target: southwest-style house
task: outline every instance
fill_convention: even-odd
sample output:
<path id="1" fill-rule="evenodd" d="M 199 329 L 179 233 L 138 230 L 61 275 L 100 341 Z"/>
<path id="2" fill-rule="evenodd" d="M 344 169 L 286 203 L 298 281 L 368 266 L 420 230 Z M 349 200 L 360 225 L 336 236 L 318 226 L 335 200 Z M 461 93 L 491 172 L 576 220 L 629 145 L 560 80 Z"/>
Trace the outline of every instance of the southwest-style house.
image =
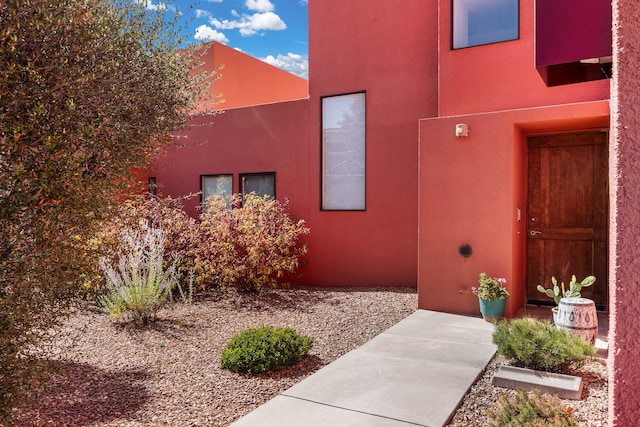
<path id="1" fill-rule="evenodd" d="M 610 314 L 611 424 L 620 425 L 640 408 L 630 388 L 640 387 L 630 371 L 640 372 L 625 351 L 639 346 L 617 347 L 616 337 L 627 337 L 633 331 L 629 308 L 615 296 L 631 280 L 630 296 L 638 296 L 636 247 L 625 234 L 638 215 L 638 189 L 625 187 L 621 176 L 640 176 L 635 163 L 621 160 L 624 152 L 637 157 L 630 143 L 636 138 L 631 105 L 637 100 L 626 95 L 637 83 L 638 63 L 630 60 L 627 74 L 615 65 L 625 58 L 620 52 L 638 52 L 638 36 L 632 31 L 639 13 L 633 0 L 404 0 L 397 2 L 370 0 L 322 0 L 309 2 L 309 82 L 214 42 L 209 46 L 206 67 L 225 65 L 212 90 L 223 95 L 225 114 L 195 120 L 182 149 L 173 150 L 151 167 L 150 175 L 162 194 L 176 196 L 202 191 L 203 196 L 255 191 L 289 201 L 291 215 L 304 219 L 311 230 L 307 260 L 294 281 L 300 284 L 330 286 L 418 286 L 419 308 L 459 313 L 478 314 L 477 298 L 470 292 L 480 272 L 506 278 L 510 293 L 506 315 L 513 316 L 525 304 L 544 300 L 535 287 L 557 277 L 596 275 L 597 285 L 582 292 Z M 196 216 L 198 199 L 185 208 Z"/>

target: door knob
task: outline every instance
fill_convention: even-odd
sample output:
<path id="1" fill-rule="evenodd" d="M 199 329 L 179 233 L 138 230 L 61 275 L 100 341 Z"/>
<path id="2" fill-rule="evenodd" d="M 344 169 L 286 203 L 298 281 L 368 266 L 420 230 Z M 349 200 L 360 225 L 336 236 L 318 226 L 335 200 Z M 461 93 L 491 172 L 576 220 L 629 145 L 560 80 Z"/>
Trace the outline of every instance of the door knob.
<path id="1" fill-rule="evenodd" d="M 542 234 L 542 232 L 537 230 L 531 230 L 530 233 L 531 236 L 534 236 Z"/>

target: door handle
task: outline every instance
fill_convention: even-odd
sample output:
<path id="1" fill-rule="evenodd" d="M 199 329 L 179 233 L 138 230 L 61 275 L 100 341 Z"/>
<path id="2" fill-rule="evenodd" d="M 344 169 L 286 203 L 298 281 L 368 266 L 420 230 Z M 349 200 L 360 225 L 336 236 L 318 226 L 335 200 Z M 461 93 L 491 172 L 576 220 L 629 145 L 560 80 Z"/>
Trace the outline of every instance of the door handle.
<path id="1" fill-rule="evenodd" d="M 530 233 L 531 236 L 541 235 L 542 233 L 541 231 L 535 230 L 531 230 Z"/>

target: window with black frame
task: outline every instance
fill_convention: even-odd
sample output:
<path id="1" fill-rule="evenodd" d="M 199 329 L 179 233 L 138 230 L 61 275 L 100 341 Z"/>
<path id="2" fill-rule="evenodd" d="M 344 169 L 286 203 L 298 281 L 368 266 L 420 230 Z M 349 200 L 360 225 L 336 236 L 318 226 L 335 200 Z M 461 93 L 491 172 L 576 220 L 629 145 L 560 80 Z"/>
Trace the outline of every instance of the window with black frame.
<path id="1" fill-rule="evenodd" d="M 452 48 L 457 49 L 519 39 L 519 0 L 452 0 Z"/>
<path id="2" fill-rule="evenodd" d="M 248 173 L 240 175 L 241 185 L 241 190 L 243 198 L 248 194 L 254 193 L 258 196 L 262 197 L 266 195 L 275 199 L 275 172 L 264 172 L 262 173 Z"/>
<path id="3" fill-rule="evenodd" d="M 231 174 L 218 174 L 216 175 L 205 175 L 201 176 L 201 182 L 202 202 L 204 203 L 210 197 L 215 195 L 227 199 L 227 204 L 230 209 L 231 205 L 230 197 L 233 192 L 233 178 Z"/>
<path id="4" fill-rule="evenodd" d="M 322 98 L 322 200 L 321 205 L 323 210 L 365 210 L 366 182 L 365 168 L 366 150 L 366 99 L 365 92 L 327 97 Z"/>

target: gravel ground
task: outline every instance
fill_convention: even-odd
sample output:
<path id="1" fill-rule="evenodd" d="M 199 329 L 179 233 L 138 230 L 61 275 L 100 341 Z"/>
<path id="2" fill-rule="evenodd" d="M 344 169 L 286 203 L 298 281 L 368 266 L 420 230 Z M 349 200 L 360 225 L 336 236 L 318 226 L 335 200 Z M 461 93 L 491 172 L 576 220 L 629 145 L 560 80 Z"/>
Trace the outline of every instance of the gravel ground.
<path id="1" fill-rule="evenodd" d="M 572 409 L 575 416 L 582 427 L 607 427 L 608 405 L 607 370 L 603 360 L 594 360 L 573 371 L 566 373 L 583 377 L 583 388 L 581 400 L 572 400 L 560 399 L 563 405 Z M 497 355 L 489 364 L 481 377 L 471 388 L 465 397 L 463 402 L 448 426 L 453 427 L 487 426 L 490 422 L 486 416 L 487 410 L 495 404 L 500 397 L 513 397 L 518 393 L 514 390 L 491 386 L 491 379 L 501 364 L 509 364 L 505 359 Z"/>
<path id="2" fill-rule="evenodd" d="M 576 370 L 565 373 L 582 377 L 583 384 L 581 400 L 560 399 L 560 401 L 570 412 L 571 410 L 582 427 L 606 427 L 608 412 L 607 369 L 602 359 L 595 359 Z M 490 421 L 486 416 L 487 410 L 493 406 L 501 397 L 514 397 L 517 391 L 491 385 L 491 380 L 500 366 L 509 363 L 500 356 L 496 355 L 487 367 L 484 373 L 471 388 L 465 397 L 463 402 L 448 426 L 453 427 L 488 426 Z"/>
<path id="3" fill-rule="evenodd" d="M 361 345 L 413 312 L 417 306 L 416 289 L 373 288 L 273 290 L 262 295 L 242 298 L 214 297 L 188 305 L 178 304 L 161 312 L 159 321 L 149 327 L 140 329 L 115 326 L 106 315 L 92 313 L 83 313 L 72 316 L 55 348 L 61 361 L 61 370 L 46 387 L 37 390 L 35 398 L 37 404 L 21 413 L 16 426 L 226 426 L 345 353 Z M 219 355 L 233 335 L 247 328 L 263 325 L 292 328 L 315 339 L 309 356 L 296 365 L 276 372 L 257 375 L 243 375 L 220 369 Z"/>
<path id="4" fill-rule="evenodd" d="M 397 288 L 302 288 L 293 290 L 277 290 L 258 296 L 238 298 L 219 296 L 197 301 L 190 305 L 178 304 L 161 312 L 158 322 L 145 328 L 122 327 L 113 324 L 107 316 L 90 312 L 79 313 L 71 317 L 54 348 L 61 368 L 47 385 L 34 390 L 35 404 L 18 413 L 17 426 L 226 426 L 345 353 L 359 346 L 413 312 L 418 303 L 415 289 Z M 298 364 L 274 373 L 251 375 L 233 373 L 219 368 L 219 355 L 232 336 L 244 329 L 264 325 L 292 327 L 314 338 L 314 346 L 309 356 Z M 503 361 L 496 357 L 465 398 L 449 426 L 462 427 L 487 425 L 486 411 L 500 396 L 513 392 L 490 385 L 491 375 Z M 606 367 L 594 361 L 580 370 L 586 382 L 583 401 L 567 401 L 585 426 L 606 426 L 607 406 Z"/>

